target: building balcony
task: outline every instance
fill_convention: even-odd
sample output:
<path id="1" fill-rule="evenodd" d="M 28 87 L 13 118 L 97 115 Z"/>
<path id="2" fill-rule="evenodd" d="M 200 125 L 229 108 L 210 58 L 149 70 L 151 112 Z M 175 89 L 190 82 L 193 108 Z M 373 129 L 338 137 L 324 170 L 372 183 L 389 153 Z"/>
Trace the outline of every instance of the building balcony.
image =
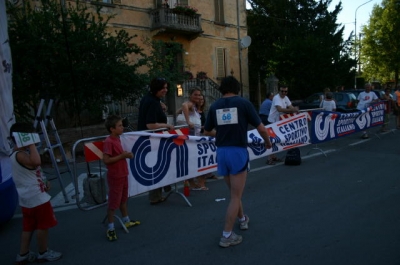
<path id="1" fill-rule="evenodd" d="M 176 34 L 180 34 L 185 36 L 189 39 L 195 39 L 203 32 L 201 26 L 201 15 L 199 14 L 192 15 L 178 14 L 174 13 L 173 9 L 165 8 L 160 8 L 150 12 L 151 20 L 151 30 L 159 30 L 159 34 L 166 34 L 171 33 Z"/>

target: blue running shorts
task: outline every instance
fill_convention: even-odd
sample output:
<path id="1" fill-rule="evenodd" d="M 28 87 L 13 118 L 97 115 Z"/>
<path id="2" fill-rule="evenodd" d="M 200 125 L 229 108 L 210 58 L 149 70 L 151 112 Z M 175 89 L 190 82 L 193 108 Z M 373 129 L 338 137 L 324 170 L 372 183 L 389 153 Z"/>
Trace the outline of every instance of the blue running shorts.
<path id="1" fill-rule="evenodd" d="M 249 160 L 249 156 L 247 148 L 231 146 L 226 147 L 218 147 L 216 151 L 217 152 L 218 174 L 222 176 L 226 176 L 233 175 L 237 174 L 246 170 L 248 170 Z"/>

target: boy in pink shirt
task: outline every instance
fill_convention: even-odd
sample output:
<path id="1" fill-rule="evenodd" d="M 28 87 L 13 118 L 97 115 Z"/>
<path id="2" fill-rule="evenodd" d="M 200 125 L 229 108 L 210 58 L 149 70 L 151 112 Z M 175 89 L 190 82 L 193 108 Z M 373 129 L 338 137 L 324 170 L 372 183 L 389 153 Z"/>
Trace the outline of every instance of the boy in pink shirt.
<path id="1" fill-rule="evenodd" d="M 113 241 L 117 239 L 114 224 L 114 218 L 115 210 L 119 208 L 122 215 L 122 220 L 127 228 L 140 224 L 140 222 L 130 220 L 127 209 L 128 191 L 128 167 L 126 159 L 133 159 L 133 152 L 124 151 L 121 144 L 120 137 L 124 129 L 121 116 L 111 115 L 106 118 L 105 125 L 110 134 L 105 140 L 103 148 L 103 160 L 107 167 L 107 181 L 109 189 L 108 200 L 108 205 L 107 216 L 108 222 L 107 237 L 109 241 Z"/>

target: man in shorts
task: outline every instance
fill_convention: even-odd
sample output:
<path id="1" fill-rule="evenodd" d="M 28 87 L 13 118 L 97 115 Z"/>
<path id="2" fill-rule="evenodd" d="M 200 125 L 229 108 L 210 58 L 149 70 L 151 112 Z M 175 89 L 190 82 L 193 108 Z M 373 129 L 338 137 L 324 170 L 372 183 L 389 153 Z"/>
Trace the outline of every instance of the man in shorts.
<path id="1" fill-rule="evenodd" d="M 262 123 L 253 106 L 249 101 L 238 96 L 240 89 L 240 84 L 232 75 L 222 80 L 219 89 L 223 96 L 214 103 L 210 107 L 204 128 L 204 134 L 210 136 L 215 136 L 216 140 L 218 163 L 218 174 L 223 176 L 230 191 L 230 201 L 226 213 L 225 224 L 219 246 L 224 247 L 240 244 L 243 237 L 232 232 L 236 217 L 238 218 L 240 230 L 248 230 L 249 218 L 244 212 L 241 199 L 246 180 L 249 159 L 249 155 L 247 149 L 247 129 L 249 124 L 255 127 L 263 139 L 267 149 L 272 147 L 267 130 Z"/>

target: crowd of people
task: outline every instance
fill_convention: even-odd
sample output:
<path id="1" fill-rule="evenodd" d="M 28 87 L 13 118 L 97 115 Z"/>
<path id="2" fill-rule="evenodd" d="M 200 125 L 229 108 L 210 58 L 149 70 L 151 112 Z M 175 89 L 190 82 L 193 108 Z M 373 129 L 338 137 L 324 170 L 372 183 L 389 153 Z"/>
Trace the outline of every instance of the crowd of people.
<path id="1" fill-rule="evenodd" d="M 383 100 L 386 105 L 384 120 L 384 124 L 382 125 L 381 132 L 387 132 L 389 124 L 389 116 L 392 112 L 396 117 L 396 128 L 400 130 L 400 85 L 392 96 L 390 93 L 391 89 L 387 87 L 380 99 L 372 90 L 373 86 L 369 83 L 366 83 L 362 92 L 358 94 L 356 102 L 358 111 L 362 110 L 374 103 Z M 259 115 L 265 125 L 275 122 L 279 120 L 280 115 L 285 114 L 299 112 L 298 108 L 292 106 L 291 102 L 287 96 L 288 88 L 284 86 L 279 88 L 279 93 L 274 96 L 273 92 L 267 92 L 266 97 L 260 106 Z M 334 95 L 329 88 L 325 88 L 319 99 L 319 108 L 328 111 L 336 111 L 336 102 L 334 98 Z M 280 160 L 273 155 L 270 155 L 266 163 L 271 165 Z M 369 138 L 367 131 L 363 131 L 361 138 L 365 140 Z M 336 93 L 338 91 L 345 92 L 344 87 L 342 86 L 336 89 Z"/>
<path id="2" fill-rule="evenodd" d="M 250 218 L 245 214 L 242 202 L 242 196 L 246 181 L 249 159 L 247 148 L 247 131 L 248 125 L 254 126 L 264 140 L 265 148 L 270 149 L 272 145 L 265 125 L 279 121 L 281 114 L 296 113 L 300 110 L 292 104 L 288 97 L 288 87 L 284 85 L 280 86 L 278 95 L 268 92 L 258 114 L 252 104 L 247 100 L 239 96 L 240 84 L 232 75 L 223 79 L 219 88 L 222 96 L 211 105 L 207 114 L 205 112 L 205 98 L 200 88 L 195 87 L 190 90 L 189 98 L 176 113 L 181 118 L 178 124 L 185 124 L 189 127 L 190 135 L 198 136 L 203 135 L 215 137 L 217 149 L 218 165 L 217 169 L 218 175 L 223 176 L 230 193 L 230 200 L 226 211 L 225 222 L 219 244 L 222 248 L 240 244 L 244 238 L 233 231 L 236 219 L 240 230 L 248 230 Z M 16 147 L 10 157 L 12 162 L 13 176 L 19 196 L 19 202 L 22 209 L 23 221 L 23 230 L 21 236 L 21 246 L 16 258 L 16 265 L 36 261 L 42 262 L 59 260 L 63 254 L 48 248 L 48 229 L 58 224 L 50 202 L 50 196 L 47 192 L 50 188 L 50 183 L 45 182 L 40 169 L 40 156 L 35 145 L 31 144 L 28 146 Z M 124 130 L 121 116 L 109 115 L 104 123 L 109 134 L 104 143 L 103 160 L 107 168 L 108 197 L 107 218 L 108 222 L 106 234 L 109 241 L 117 240 L 114 224 L 115 210 L 120 210 L 125 227 L 130 228 L 141 223 L 130 219 L 127 208 L 128 192 L 128 168 L 127 159 L 132 159 L 135 154 L 122 148 L 120 137 Z M 155 78 L 151 81 L 148 93 L 140 101 L 137 129 L 142 130 L 152 131 L 160 129 L 174 130 L 174 125 L 168 123 L 166 112 L 167 106 L 160 100 L 165 97 L 168 90 L 168 82 L 163 78 Z M 391 110 L 396 116 L 396 128 L 400 130 L 400 87 L 392 97 L 388 88 L 382 98 L 387 104 L 385 120 L 381 131 L 387 131 Z M 358 95 L 357 110 L 363 110 L 372 103 L 379 100 L 375 93 L 371 92 L 371 84 L 366 84 L 363 92 Z M 149 203 L 154 205 L 167 201 L 162 192 L 169 192 L 171 187 L 167 186 L 149 191 Z M 212 173 L 188 180 L 191 189 L 205 191 L 209 189 L 205 186 L 207 178 L 217 178 Z M 335 111 L 335 102 L 330 91 L 325 89 L 320 107 L 328 111 Z M 10 128 L 11 140 L 13 132 L 26 133 L 33 132 L 32 125 L 17 123 Z M 35 253 L 29 249 L 31 238 L 36 230 L 39 252 Z M 268 165 L 280 160 L 272 154 L 267 161 Z M 367 132 L 364 132 L 362 138 L 368 138 Z"/>
<path id="3" fill-rule="evenodd" d="M 222 248 L 241 243 L 242 237 L 233 232 L 235 218 L 238 218 L 240 230 L 247 230 L 250 218 L 244 214 L 241 199 L 246 179 L 249 160 L 249 155 L 247 151 L 247 129 L 249 123 L 256 128 L 264 140 L 266 148 L 271 148 L 271 143 L 265 127 L 251 103 L 237 95 L 240 91 L 240 84 L 233 76 L 222 79 L 219 89 L 223 97 L 212 104 L 207 115 L 204 113 L 205 107 L 205 99 L 200 88 L 195 87 L 190 90 L 188 100 L 183 103 L 181 108 L 177 110 L 177 124 L 187 124 L 191 135 L 198 136 L 202 134 L 216 137 L 218 164 L 217 174 L 223 176 L 230 191 L 231 196 L 226 215 L 225 224 L 219 244 Z M 167 124 L 167 118 L 161 107 L 161 99 L 167 91 L 168 85 L 165 79 L 156 78 L 151 82 L 149 94 L 141 100 L 139 108 L 138 130 L 152 130 L 162 128 L 172 129 L 171 125 Z M 208 190 L 205 184 L 207 178 L 215 178 L 214 174 L 208 174 L 188 180 L 191 190 Z M 165 201 L 160 188 L 149 192 L 149 199 L 151 204 L 157 204 Z M 227 115 L 231 118 L 225 119 L 221 118 Z"/>

